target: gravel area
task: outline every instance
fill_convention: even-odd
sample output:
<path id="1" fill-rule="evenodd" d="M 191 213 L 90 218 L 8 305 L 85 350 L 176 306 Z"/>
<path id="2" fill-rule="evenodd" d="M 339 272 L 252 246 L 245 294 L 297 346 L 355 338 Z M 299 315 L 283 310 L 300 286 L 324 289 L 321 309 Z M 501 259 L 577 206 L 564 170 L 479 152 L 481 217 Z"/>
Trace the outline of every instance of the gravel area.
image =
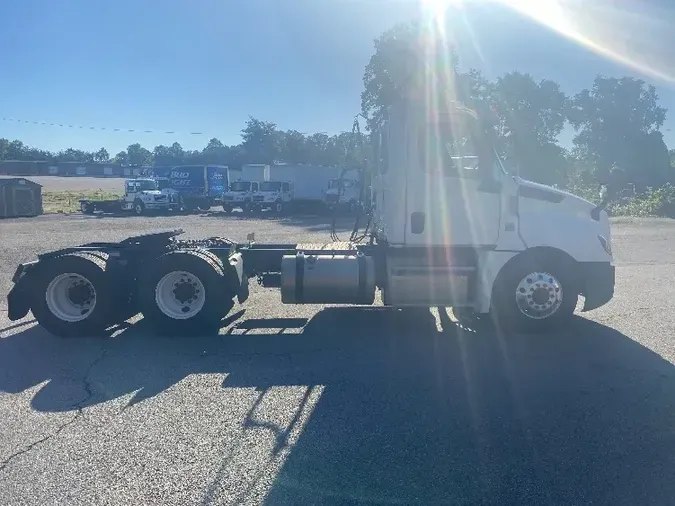
<path id="1" fill-rule="evenodd" d="M 263 504 L 537 504 L 669 504 L 675 496 L 675 312 L 670 302 L 675 298 L 675 222 L 660 220 L 618 220 L 614 225 L 613 245 L 617 267 L 616 297 L 609 305 L 578 318 L 569 330 L 558 334 L 525 336 L 503 334 L 487 328 L 467 329 L 454 324 L 446 309 L 400 313 L 384 309 L 281 305 L 278 292 L 252 284 L 252 295 L 243 308 L 236 308 L 217 336 L 187 339 L 150 337 L 141 321 L 107 339 L 55 339 L 28 318 L 18 324 L 0 316 L 0 504 L 132 505 Z M 7 293 L 15 266 L 46 250 L 97 240 L 117 240 L 133 235 L 183 227 L 190 237 L 225 236 L 242 241 L 252 231 L 259 242 L 328 242 L 329 225 L 322 219 L 254 220 L 214 213 L 184 217 L 120 217 L 48 216 L 0 221 L 0 292 Z"/>

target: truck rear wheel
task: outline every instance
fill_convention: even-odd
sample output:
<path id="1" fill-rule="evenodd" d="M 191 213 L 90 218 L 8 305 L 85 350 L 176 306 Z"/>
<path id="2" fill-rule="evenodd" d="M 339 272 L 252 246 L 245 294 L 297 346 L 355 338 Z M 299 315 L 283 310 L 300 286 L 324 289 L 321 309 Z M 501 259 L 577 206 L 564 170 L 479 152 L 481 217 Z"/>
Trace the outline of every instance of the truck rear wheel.
<path id="1" fill-rule="evenodd" d="M 114 293 L 109 277 L 106 272 L 106 254 L 73 253 L 49 260 L 37 275 L 31 308 L 36 319 L 46 330 L 55 335 L 62 337 L 91 336 L 99 334 L 113 323 L 112 312 L 115 306 Z"/>
<path id="2" fill-rule="evenodd" d="M 499 328 L 531 332 L 562 329 L 570 320 L 575 310 L 578 299 L 573 267 L 564 261 L 547 260 L 536 256 L 525 256 L 505 266 L 504 270 L 498 275 L 492 295 L 492 316 Z"/>
<path id="3" fill-rule="evenodd" d="M 88 201 L 82 201 L 80 204 L 80 208 L 82 213 L 85 214 L 93 214 L 94 212 L 94 204 Z"/>
<path id="4" fill-rule="evenodd" d="M 223 265 L 219 258 L 207 251 L 195 250 L 178 250 L 164 254 L 153 263 L 147 274 L 140 282 L 139 299 L 143 315 L 158 334 L 183 335 L 208 334 L 218 330 L 222 319 L 234 305 L 233 298 L 236 293 L 227 283 Z"/>

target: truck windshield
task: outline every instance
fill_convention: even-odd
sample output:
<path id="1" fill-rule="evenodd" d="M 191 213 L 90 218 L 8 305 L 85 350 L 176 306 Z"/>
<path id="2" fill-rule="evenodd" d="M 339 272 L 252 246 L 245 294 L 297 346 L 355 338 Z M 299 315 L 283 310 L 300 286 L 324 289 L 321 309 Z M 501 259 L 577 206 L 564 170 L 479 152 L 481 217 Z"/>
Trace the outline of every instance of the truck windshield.
<path id="1" fill-rule="evenodd" d="M 137 180 L 136 183 L 137 190 L 141 191 L 150 190 L 156 190 L 158 189 L 158 185 L 156 181 L 150 180 Z"/>
<path id="2" fill-rule="evenodd" d="M 260 186 L 260 191 L 278 191 L 281 189 L 282 183 L 280 182 L 262 182 Z"/>
<path id="3" fill-rule="evenodd" d="M 242 181 L 237 181 L 239 182 L 235 182 L 231 183 L 230 188 L 231 191 L 249 191 L 251 187 L 251 183 L 250 182 Z"/>
<path id="4" fill-rule="evenodd" d="M 353 180 L 345 179 L 343 180 L 342 181 L 342 187 L 345 188 L 351 188 L 355 186 L 355 182 Z M 336 189 L 340 187 L 340 180 L 338 179 L 334 179 L 329 181 L 329 189 Z"/>

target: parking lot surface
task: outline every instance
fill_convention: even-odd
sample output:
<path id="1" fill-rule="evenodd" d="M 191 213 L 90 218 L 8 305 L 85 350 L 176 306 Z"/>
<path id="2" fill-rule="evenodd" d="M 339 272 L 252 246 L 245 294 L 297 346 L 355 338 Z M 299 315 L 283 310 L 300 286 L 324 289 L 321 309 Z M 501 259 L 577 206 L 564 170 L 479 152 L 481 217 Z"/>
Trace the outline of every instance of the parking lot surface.
<path id="1" fill-rule="evenodd" d="M 365 308 L 281 305 L 278 291 L 252 285 L 252 295 L 243 308 L 235 307 L 218 335 L 195 338 L 150 337 L 141 319 L 106 339 L 56 339 L 31 321 L 8 322 L 4 297 L 0 304 L 0 505 L 258 504 L 670 504 L 675 496 L 675 290 L 675 224 L 667 220 L 623 220 L 614 222 L 613 248 L 617 267 L 616 297 L 609 305 L 578 318 L 568 330 L 550 335 L 509 335 L 484 326 L 462 329 L 445 309 L 398 312 L 379 307 Z M 225 236 L 242 241 L 252 231 L 259 242 L 328 242 L 329 224 L 319 218 L 250 219 L 213 213 L 186 217 L 114 217 L 54 216 L 0 221 L 0 295 L 7 293 L 15 266 L 43 251 L 94 241 L 119 240 L 131 235 L 183 227 L 189 237 Z"/>

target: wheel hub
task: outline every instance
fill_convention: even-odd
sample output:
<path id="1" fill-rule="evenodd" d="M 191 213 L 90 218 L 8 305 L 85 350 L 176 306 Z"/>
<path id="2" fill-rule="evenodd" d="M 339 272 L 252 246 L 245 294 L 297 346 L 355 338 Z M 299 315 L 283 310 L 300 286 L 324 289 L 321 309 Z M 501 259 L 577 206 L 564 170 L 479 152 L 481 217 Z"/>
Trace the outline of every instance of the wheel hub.
<path id="1" fill-rule="evenodd" d="M 194 299 L 196 294 L 199 290 L 196 288 L 197 284 L 193 283 L 191 279 L 188 278 L 186 279 L 174 284 L 174 291 L 173 289 L 174 296 L 178 302 L 185 304 L 190 302 Z"/>
<path id="2" fill-rule="evenodd" d="M 544 319 L 549 317 L 556 313 L 562 304 L 563 296 L 562 288 L 560 282 L 551 274 L 544 272 L 533 272 L 524 277 L 517 286 L 516 293 L 516 299 L 518 307 L 522 314 L 533 319 Z"/>
<path id="3" fill-rule="evenodd" d="M 201 311 L 205 302 L 205 291 L 204 286 L 199 278 L 190 272 L 182 271 L 172 271 L 163 276 L 156 285 L 155 296 L 157 307 L 167 316 L 174 319 L 182 319 L 191 318 Z"/>
<path id="4" fill-rule="evenodd" d="M 75 273 L 63 273 L 52 280 L 46 288 L 45 299 L 48 308 L 52 314 L 61 320 L 70 323 L 75 323 L 86 319 L 92 312 L 96 305 L 97 298 L 96 291 L 91 281 L 79 274 Z"/>
<path id="5" fill-rule="evenodd" d="M 82 305 L 86 304 L 92 300 L 94 295 L 91 285 L 87 282 L 80 279 L 81 280 L 74 281 L 69 287 L 67 291 L 68 297 L 73 304 L 82 306 Z"/>

